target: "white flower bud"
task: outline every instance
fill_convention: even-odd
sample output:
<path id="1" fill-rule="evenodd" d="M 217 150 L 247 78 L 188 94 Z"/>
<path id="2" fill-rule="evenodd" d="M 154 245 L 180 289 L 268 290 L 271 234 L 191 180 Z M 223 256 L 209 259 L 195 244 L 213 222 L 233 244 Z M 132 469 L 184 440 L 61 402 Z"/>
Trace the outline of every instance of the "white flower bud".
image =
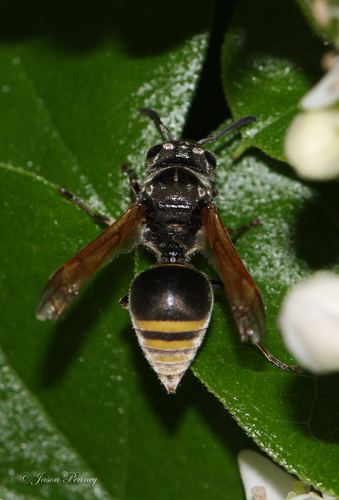
<path id="1" fill-rule="evenodd" d="M 306 179 L 315 180 L 326 180 L 331 179 L 339 175 L 339 110 L 334 108 L 333 109 L 305 112 L 296 116 L 289 128 L 285 140 L 285 151 L 287 158 L 292 166 L 296 169 L 298 175 Z"/>
<path id="2" fill-rule="evenodd" d="M 282 305 L 279 318 L 279 324 L 286 344 L 288 348 L 301 365 L 316 373 L 323 373 L 339 371 L 339 276 L 329 272 L 319 272 L 293 287 L 287 294 Z"/>

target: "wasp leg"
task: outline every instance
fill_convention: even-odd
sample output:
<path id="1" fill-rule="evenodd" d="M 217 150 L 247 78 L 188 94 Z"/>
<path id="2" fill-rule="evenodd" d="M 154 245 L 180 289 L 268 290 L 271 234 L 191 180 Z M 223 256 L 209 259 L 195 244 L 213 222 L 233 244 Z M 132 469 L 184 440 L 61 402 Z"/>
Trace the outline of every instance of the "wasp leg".
<path id="1" fill-rule="evenodd" d="M 115 220 L 99 212 L 95 212 L 86 202 L 71 192 L 60 186 L 59 190 L 59 194 L 69 201 L 73 202 L 75 204 L 85 211 L 88 215 L 98 223 L 110 226 Z"/>
<path id="2" fill-rule="evenodd" d="M 126 295 L 122 297 L 119 301 L 120 306 L 123 308 L 128 310 L 129 308 L 129 297 L 130 296 Z"/>
<path id="3" fill-rule="evenodd" d="M 235 242 L 244 234 L 249 230 L 254 227 L 261 226 L 262 224 L 259 218 L 255 219 L 254 219 L 248 223 L 242 225 L 237 228 L 229 228 L 228 226 L 227 231 L 228 231 L 233 242 Z"/>
<path id="4" fill-rule="evenodd" d="M 223 282 L 220 280 L 215 279 L 211 279 L 209 280 L 211 284 L 213 289 L 218 290 L 222 289 L 223 291 L 224 287 Z"/>
<path id="5" fill-rule="evenodd" d="M 140 185 L 137 179 L 136 173 L 135 172 L 132 168 L 127 165 L 122 165 L 121 169 L 123 173 L 126 173 L 129 179 L 129 181 L 131 189 L 136 196 L 140 193 Z"/>
<path id="6" fill-rule="evenodd" d="M 271 363 L 280 369 L 286 371 L 296 373 L 302 373 L 302 368 L 297 365 L 288 365 L 281 361 L 272 354 L 268 350 L 260 341 L 253 342 L 252 340 L 253 345 L 255 345 L 264 357 Z M 210 280 L 213 288 L 219 288 L 222 283 L 217 280 Z M 249 335 L 241 339 L 244 341 L 250 341 L 251 337 Z"/>
<path id="7" fill-rule="evenodd" d="M 261 342 L 258 342 L 254 344 L 268 361 L 282 370 L 296 373 L 300 373 L 302 372 L 302 368 L 300 366 L 296 365 L 288 365 L 284 363 L 272 355 L 267 349 Z"/>

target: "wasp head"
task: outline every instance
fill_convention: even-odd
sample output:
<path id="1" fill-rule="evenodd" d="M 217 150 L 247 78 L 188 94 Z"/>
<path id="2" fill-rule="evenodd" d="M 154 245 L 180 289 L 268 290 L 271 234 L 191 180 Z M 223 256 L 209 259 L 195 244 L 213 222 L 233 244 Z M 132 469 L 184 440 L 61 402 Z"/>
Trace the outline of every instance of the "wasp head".
<path id="1" fill-rule="evenodd" d="M 216 159 L 211 153 L 197 144 L 184 141 L 171 141 L 158 144 L 150 148 L 147 154 L 146 161 L 146 167 L 150 172 L 163 167 L 176 166 L 183 166 L 204 175 L 212 175 L 216 166 Z"/>

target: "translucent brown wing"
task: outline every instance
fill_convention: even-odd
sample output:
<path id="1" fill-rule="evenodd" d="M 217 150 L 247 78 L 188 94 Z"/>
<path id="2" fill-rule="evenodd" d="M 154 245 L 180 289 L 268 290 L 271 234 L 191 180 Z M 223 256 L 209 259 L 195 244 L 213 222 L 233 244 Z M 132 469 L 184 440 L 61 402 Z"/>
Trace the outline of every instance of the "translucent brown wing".
<path id="1" fill-rule="evenodd" d="M 125 213 L 103 232 L 93 241 L 70 259 L 51 276 L 42 294 L 36 313 L 37 318 L 41 320 L 52 319 L 57 319 L 78 294 L 81 288 L 98 269 L 112 259 L 114 253 L 119 252 L 142 220 L 145 211 L 144 207 L 134 205 L 128 209 Z"/>
<path id="2" fill-rule="evenodd" d="M 205 208 L 202 212 L 203 223 L 206 233 L 206 237 L 214 259 L 216 267 L 223 283 L 240 336 L 242 341 L 249 340 L 256 344 L 264 337 L 265 331 L 265 312 L 263 302 L 259 291 L 245 267 L 219 217 L 215 208 Z"/>

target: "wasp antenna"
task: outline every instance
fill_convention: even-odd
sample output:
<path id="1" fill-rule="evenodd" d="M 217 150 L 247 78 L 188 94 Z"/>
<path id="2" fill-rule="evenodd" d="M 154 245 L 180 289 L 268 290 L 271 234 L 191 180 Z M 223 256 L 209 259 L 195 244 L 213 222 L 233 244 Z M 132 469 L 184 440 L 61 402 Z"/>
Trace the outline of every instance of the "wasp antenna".
<path id="1" fill-rule="evenodd" d="M 140 108 L 139 111 L 149 117 L 154 123 L 156 127 L 160 133 L 163 139 L 171 141 L 174 140 L 170 131 L 164 124 L 161 119 L 159 115 L 155 110 L 148 108 Z"/>
<path id="2" fill-rule="evenodd" d="M 240 118 L 239 120 L 238 120 L 232 123 L 218 134 L 208 136 L 198 141 L 197 140 L 197 144 L 203 144 L 216 141 L 217 140 L 225 135 L 230 132 L 248 124 L 252 123 L 256 121 L 256 117 L 251 115 Z"/>
<path id="3" fill-rule="evenodd" d="M 281 369 L 281 370 L 286 371 L 297 373 L 301 373 L 302 371 L 301 367 L 300 367 L 296 365 L 288 365 L 282 362 L 272 355 L 267 349 L 261 342 L 256 342 L 255 345 L 269 362 Z"/>

